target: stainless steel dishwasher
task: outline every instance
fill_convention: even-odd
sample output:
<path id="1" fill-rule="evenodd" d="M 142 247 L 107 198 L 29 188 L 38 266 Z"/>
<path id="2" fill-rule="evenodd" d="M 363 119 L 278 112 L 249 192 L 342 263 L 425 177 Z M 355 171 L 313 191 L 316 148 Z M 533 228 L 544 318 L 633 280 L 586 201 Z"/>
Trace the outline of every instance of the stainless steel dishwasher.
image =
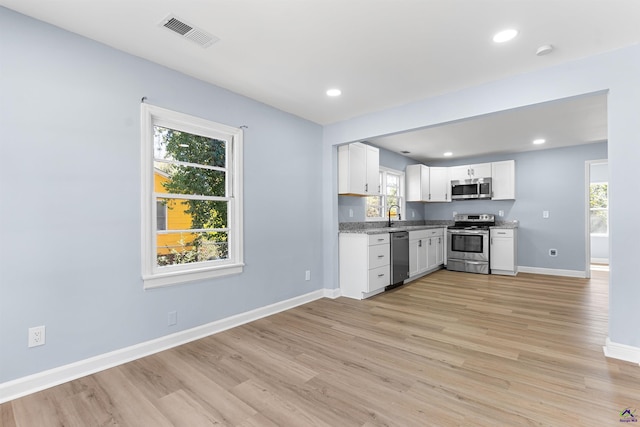
<path id="1" fill-rule="evenodd" d="M 409 276 L 409 234 L 406 230 L 401 232 L 392 232 L 390 241 L 391 265 L 391 280 L 390 286 L 401 285 Z"/>

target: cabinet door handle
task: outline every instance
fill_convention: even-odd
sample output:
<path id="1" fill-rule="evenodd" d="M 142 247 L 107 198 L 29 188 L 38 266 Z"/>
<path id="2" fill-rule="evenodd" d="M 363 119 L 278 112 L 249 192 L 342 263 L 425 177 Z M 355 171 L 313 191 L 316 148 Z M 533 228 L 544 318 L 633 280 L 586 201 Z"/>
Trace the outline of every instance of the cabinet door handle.
<path id="1" fill-rule="evenodd" d="M 429 239 L 429 245 L 430 247 L 432 243 L 432 239 Z"/>
<path id="2" fill-rule="evenodd" d="M 369 183 L 365 184 L 365 192 L 368 192 L 368 184 Z"/>
<path id="3" fill-rule="evenodd" d="M 384 255 L 378 255 L 378 258 L 384 258 Z"/>
<path id="4" fill-rule="evenodd" d="M 418 247 L 422 247 L 422 240 L 419 240 L 419 242 Z"/>
<path id="5" fill-rule="evenodd" d="M 384 277 L 385 274 L 383 273 L 379 274 L 378 273 L 378 277 Z"/>
<path id="6" fill-rule="evenodd" d="M 382 238 L 378 238 L 377 241 L 380 242 L 384 241 L 386 239 Z"/>
<path id="7" fill-rule="evenodd" d="M 441 237 L 439 237 L 438 242 L 439 243 L 441 243 Z"/>
<path id="8" fill-rule="evenodd" d="M 490 239 L 490 244 L 493 245 L 493 238 Z"/>
<path id="9" fill-rule="evenodd" d="M 448 200 L 448 193 L 445 193 L 445 200 Z"/>
<path id="10" fill-rule="evenodd" d="M 503 234 L 503 235 L 507 233 L 505 232 L 496 232 L 496 234 Z"/>

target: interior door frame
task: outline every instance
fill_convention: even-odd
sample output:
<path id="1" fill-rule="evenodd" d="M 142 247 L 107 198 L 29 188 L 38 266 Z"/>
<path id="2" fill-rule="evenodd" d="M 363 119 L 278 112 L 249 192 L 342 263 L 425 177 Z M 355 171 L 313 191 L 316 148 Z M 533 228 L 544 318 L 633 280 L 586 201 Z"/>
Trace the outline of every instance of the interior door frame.
<path id="1" fill-rule="evenodd" d="M 591 263 L 591 243 L 590 220 L 590 195 L 591 173 L 591 165 L 605 163 L 609 165 L 608 159 L 597 159 L 595 160 L 589 160 L 585 161 L 585 195 L 584 199 L 585 213 L 585 278 L 591 278 L 591 271 L 590 267 Z M 609 257 L 609 264 L 611 263 L 611 259 Z"/>

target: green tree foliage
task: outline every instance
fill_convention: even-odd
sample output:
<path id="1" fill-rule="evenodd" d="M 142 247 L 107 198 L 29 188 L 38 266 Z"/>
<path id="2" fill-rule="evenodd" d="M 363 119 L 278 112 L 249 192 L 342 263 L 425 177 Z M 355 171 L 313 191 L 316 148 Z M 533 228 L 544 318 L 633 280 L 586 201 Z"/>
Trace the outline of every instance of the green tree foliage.
<path id="1" fill-rule="evenodd" d="M 166 128 L 156 127 L 155 132 L 157 146 L 156 150 L 163 154 L 164 159 L 181 163 L 165 163 L 160 165 L 169 178 L 163 185 L 168 193 L 178 194 L 226 197 L 226 172 L 222 170 L 215 170 L 196 166 L 199 165 L 226 168 L 226 142 L 219 140 Z M 227 228 L 227 201 L 197 200 L 184 200 L 183 204 L 187 205 L 185 212 L 191 216 L 193 229 Z M 199 233 L 193 242 L 187 242 L 198 253 L 203 253 L 201 247 L 204 245 L 210 247 L 216 242 L 217 253 L 212 257 L 219 258 L 226 258 L 228 253 L 227 246 L 228 237 L 226 232 L 211 232 L 207 233 Z M 210 258 L 212 251 L 205 251 Z"/>

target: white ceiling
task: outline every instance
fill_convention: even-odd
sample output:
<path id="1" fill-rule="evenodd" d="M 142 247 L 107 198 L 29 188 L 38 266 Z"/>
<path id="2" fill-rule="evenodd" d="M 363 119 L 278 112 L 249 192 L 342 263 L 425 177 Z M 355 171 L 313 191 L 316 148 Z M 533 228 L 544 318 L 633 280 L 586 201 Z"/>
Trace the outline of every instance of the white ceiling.
<path id="1" fill-rule="evenodd" d="M 605 93 L 597 93 L 495 113 L 389 136 L 367 139 L 371 144 L 402 154 L 427 164 L 434 160 L 457 159 L 497 153 L 510 153 L 545 149 L 607 141 L 607 97 Z M 544 145 L 533 145 L 534 139 L 546 139 Z M 446 151 L 453 152 L 452 158 L 443 156 Z M 401 153 L 408 150 L 409 154 Z"/>
<path id="2" fill-rule="evenodd" d="M 630 45 L 640 42 L 640 0 L 192 0 L 0 0 L 1 5 L 249 97 L 320 124 L 328 124 L 373 112 Z M 161 21 L 170 14 L 219 38 L 211 47 L 204 48 L 160 26 Z M 494 32 L 513 26 L 521 33 L 512 41 L 498 46 L 491 41 Z M 535 56 L 536 48 L 551 43 L 557 48 L 549 55 Z M 326 97 L 325 90 L 338 86 L 344 94 L 338 98 Z M 406 142 L 414 153 L 419 150 L 415 142 Z M 434 155 L 426 150 L 424 157 Z"/>

